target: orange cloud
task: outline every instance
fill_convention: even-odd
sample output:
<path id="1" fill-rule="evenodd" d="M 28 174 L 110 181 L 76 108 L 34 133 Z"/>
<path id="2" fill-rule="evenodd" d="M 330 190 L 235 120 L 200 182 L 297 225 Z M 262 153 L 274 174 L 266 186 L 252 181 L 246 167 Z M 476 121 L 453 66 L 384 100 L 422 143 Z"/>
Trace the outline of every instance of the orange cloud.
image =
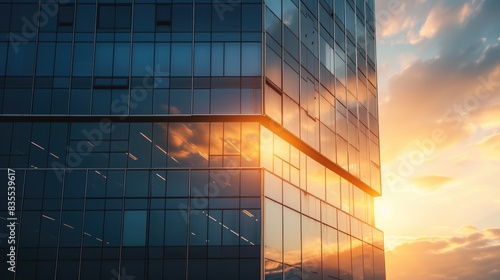
<path id="1" fill-rule="evenodd" d="M 397 279 L 414 280 L 426 279 L 430 280 L 437 279 L 464 279 L 493 280 L 500 279 L 500 268 L 499 264 L 500 256 L 500 229 L 487 229 L 483 231 L 471 230 L 476 228 L 471 226 L 465 235 L 442 237 L 420 237 L 410 241 L 406 241 L 386 252 L 387 280 Z"/>
<path id="2" fill-rule="evenodd" d="M 433 176 L 425 176 L 412 179 L 412 182 L 415 183 L 418 188 L 425 191 L 433 191 L 438 189 L 445 185 L 447 183 L 453 180 L 452 178 L 444 176 L 439 176 L 435 175 Z"/>

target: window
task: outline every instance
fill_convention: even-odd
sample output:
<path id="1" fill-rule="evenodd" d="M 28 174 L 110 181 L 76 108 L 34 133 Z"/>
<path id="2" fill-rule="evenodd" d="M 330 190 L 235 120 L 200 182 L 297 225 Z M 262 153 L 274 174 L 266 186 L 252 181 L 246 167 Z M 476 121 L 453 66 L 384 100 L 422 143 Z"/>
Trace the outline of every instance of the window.
<path id="1" fill-rule="evenodd" d="M 130 29 L 131 25 L 131 5 L 99 5 L 98 10 L 98 24 L 97 22 L 98 29 L 105 31 L 107 30 L 120 29 Z"/>
<path id="2" fill-rule="evenodd" d="M 157 5 L 156 8 L 156 25 L 160 27 L 166 27 L 171 25 L 171 6 L 169 5 Z"/>
<path id="3" fill-rule="evenodd" d="M 74 5 L 61 5 L 59 6 L 58 19 L 58 25 L 61 26 L 73 26 L 74 22 Z"/>

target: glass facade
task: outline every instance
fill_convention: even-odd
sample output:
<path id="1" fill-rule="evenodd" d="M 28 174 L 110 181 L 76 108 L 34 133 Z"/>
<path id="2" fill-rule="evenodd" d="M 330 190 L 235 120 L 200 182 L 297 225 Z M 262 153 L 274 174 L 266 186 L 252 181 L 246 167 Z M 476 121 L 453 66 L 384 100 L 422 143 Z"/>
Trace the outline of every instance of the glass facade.
<path id="1" fill-rule="evenodd" d="M 15 184 L 15 193 L 0 191 L 0 279 L 375 279 L 385 279 L 383 232 L 375 228 L 373 198 L 381 194 L 377 99 L 374 0 L 238 0 L 0 0 L 0 140 L 0 171 Z M 15 271 L 8 270 L 13 257 L 8 255 L 13 244 Z M 15 199 L 15 213 L 7 207 Z"/>

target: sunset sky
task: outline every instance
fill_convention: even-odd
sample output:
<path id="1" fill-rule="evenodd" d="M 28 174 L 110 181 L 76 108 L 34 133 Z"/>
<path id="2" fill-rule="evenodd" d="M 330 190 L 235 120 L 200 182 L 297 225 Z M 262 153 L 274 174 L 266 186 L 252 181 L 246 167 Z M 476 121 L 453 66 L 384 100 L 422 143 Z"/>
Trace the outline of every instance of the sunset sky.
<path id="1" fill-rule="evenodd" d="M 383 196 L 376 199 L 376 225 L 385 232 L 387 279 L 500 279 L 500 11 L 500 0 L 475 0 L 469 1 L 447 0 L 376 0 L 379 105 L 383 188 Z"/>

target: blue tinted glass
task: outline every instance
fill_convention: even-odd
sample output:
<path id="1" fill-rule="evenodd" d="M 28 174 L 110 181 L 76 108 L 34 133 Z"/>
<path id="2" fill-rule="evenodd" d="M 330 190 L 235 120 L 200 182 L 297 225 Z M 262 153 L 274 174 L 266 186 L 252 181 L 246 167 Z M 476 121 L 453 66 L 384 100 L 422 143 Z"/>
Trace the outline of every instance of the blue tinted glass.
<path id="1" fill-rule="evenodd" d="M 75 89 L 71 91 L 71 96 L 70 113 L 73 114 L 89 114 L 90 106 L 90 94 L 89 90 L 83 90 Z"/>
<path id="2" fill-rule="evenodd" d="M 120 246 L 121 231 L 122 211 L 111 211 L 107 210 L 105 213 L 104 228 L 104 238 L 105 246 Z M 140 226 L 140 220 L 139 223 Z"/>
<path id="3" fill-rule="evenodd" d="M 200 210 L 194 210 L 194 209 L 190 211 L 190 243 L 189 241 L 190 246 L 203 246 L 207 245 L 207 223 L 209 218 L 205 215 L 206 211 Z"/>
<path id="4" fill-rule="evenodd" d="M 240 113 L 240 94 L 239 89 L 212 89 L 211 94 L 211 113 L 220 114 Z"/>
<path id="5" fill-rule="evenodd" d="M 170 63 L 170 44 L 166 43 L 157 43 L 156 46 L 155 53 L 156 51 L 155 58 L 155 76 L 167 76 L 169 75 Z"/>
<path id="6" fill-rule="evenodd" d="M 132 70 L 132 75 L 137 76 L 145 76 L 149 74 L 154 67 L 153 63 L 154 53 L 154 45 L 145 43 L 135 43 L 133 46 Z"/>
<path id="7" fill-rule="evenodd" d="M 215 43 L 211 45 L 213 46 L 212 47 L 211 68 L 212 76 L 222 76 L 223 74 L 223 56 L 224 48 L 222 43 Z"/>
<path id="8" fill-rule="evenodd" d="M 109 43 L 97 43 L 96 46 L 96 52 L 95 63 L 94 68 L 95 68 L 94 72 L 96 76 L 111 76 L 113 67 L 113 44 Z"/>
<path id="9" fill-rule="evenodd" d="M 183 197 L 188 195 L 188 172 L 183 170 L 184 171 L 168 171 L 167 174 L 167 196 L 174 197 Z"/>
<path id="10" fill-rule="evenodd" d="M 92 100 L 92 114 L 103 115 L 109 114 L 111 102 L 111 90 L 94 90 Z"/>
<path id="11" fill-rule="evenodd" d="M 31 42 L 27 42 L 18 45 L 18 52 L 13 48 L 9 50 L 9 54 L 7 67 L 7 71 L 8 75 L 17 76 L 29 76 L 33 75 L 33 71 L 35 48 L 35 43 Z"/>
<path id="12" fill-rule="evenodd" d="M 26 114 L 30 113 L 31 102 L 32 96 L 31 89 L 6 89 L 4 93 L 3 109 L 3 113 L 8 114 Z"/>
<path id="13" fill-rule="evenodd" d="M 8 47 L 7 43 L 3 42 L 4 43 L 0 43 L 0 74 L 1 76 L 5 75 L 5 70 L 7 59 L 7 53 Z"/>
<path id="14" fill-rule="evenodd" d="M 54 61 L 55 53 L 54 55 L 55 47 L 55 43 L 39 43 L 38 48 L 37 66 L 36 75 L 39 76 L 49 76 L 53 75 L 54 65 Z"/>
<path id="15" fill-rule="evenodd" d="M 116 43 L 114 47 L 114 66 L 113 68 L 115 77 L 116 76 L 128 76 L 129 74 L 129 62 L 130 44 L 128 43 Z"/>
<path id="16" fill-rule="evenodd" d="M 81 4 L 79 3 L 76 10 L 77 14 L 76 15 L 76 31 L 79 32 L 92 32 L 94 31 L 95 23 L 95 13 L 96 15 L 95 9 L 96 5 L 94 4 Z"/>
<path id="17" fill-rule="evenodd" d="M 170 114 L 189 114 L 191 110 L 191 90 L 188 89 L 184 90 L 179 89 L 175 90 L 175 89 L 170 91 Z"/>
<path id="18" fill-rule="evenodd" d="M 210 102 L 209 96 L 210 90 L 208 89 L 195 89 L 194 91 L 193 112 L 195 114 L 208 114 L 209 112 L 209 106 Z"/>
<path id="19" fill-rule="evenodd" d="M 185 210 L 179 210 L 169 210 L 165 211 L 166 215 L 165 224 L 169 226 L 167 226 L 165 232 L 165 246 L 185 246 L 187 240 L 186 235 L 187 237 L 187 214 Z"/>
<path id="20" fill-rule="evenodd" d="M 192 62 L 191 58 L 191 51 L 192 45 L 189 43 L 173 43 L 172 46 L 171 76 L 191 76 L 191 66 Z"/>
<path id="21" fill-rule="evenodd" d="M 261 43 L 242 43 L 242 71 L 241 76 L 257 76 L 261 75 Z"/>
<path id="22" fill-rule="evenodd" d="M 139 4 L 134 6 L 134 32 L 154 32 L 155 26 L 155 5 L 145 5 Z"/>
<path id="23" fill-rule="evenodd" d="M 150 211 L 149 216 L 149 246 L 163 246 L 164 238 L 164 223 L 165 219 L 164 216 L 164 212 L 163 210 L 159 211 L 154 210 L 156 211 Z"/>
<path id="24" fill-rule="evenodd" d="M 147 211 L 125 211 L 124 215 L 123 238 L 123 246 L 144 246 L 146 239 L 146 227 Z"/>
<path id="25" fill-rule="evenodd" d="M 92 67 L 93 45 L 92 43 L 76 43 L 74 48 L 73 75 L 76 76 L 91 76 Z"/>
<path id="26" fill-rule="evenodd" d="M 209 76 L 210 74 L 210 44 L 208 43 L 198 43 L 195 45 L 195 49 L 194 60 L 195 58 L 194 67 L 194 75 L 197 76 Z"/>
<path id="27" fill-rule="evenodd" d="M 148 195 L 148 191 L 149 173 L 148 171 L 138 171 L 132 170 L 127 172 L 126 182 L 125 189 L 125 193 L 127 197 L 144 197 Z"/>
<path id="28" fill-rule="evenodd" d="M 240 74 L 240 44 L 238 43 L 226 43 L 225 46 L 224 68 L 224 76 L 239 76 Z"/>
<path id="29" fill-rule="evenodd" d="M 62 214 L 62 222 L 60 242 L 59 246 L 64 247 L 79 247 L 81 242 L 82 234 L 81 228 L 83 216 L 81 211 L 64 211 Z"/>
<path id="30" fill-rule="evenodd" d="M 103 231 L 104 211 L 87 211 L 89 210 L 85 211 L 84 232 L 88 234 L 84 234 L 84 246 L 98 246 L 98 247 L 102 246 Z"/>
<path id="31" fill-rule="evenodd" d="M 69 76 L 70 72 L 71 54 L 71 43 L 58 43 L 57 46 L 56 54 L 55 71 L 54 75 L 59 76 Z"/>

